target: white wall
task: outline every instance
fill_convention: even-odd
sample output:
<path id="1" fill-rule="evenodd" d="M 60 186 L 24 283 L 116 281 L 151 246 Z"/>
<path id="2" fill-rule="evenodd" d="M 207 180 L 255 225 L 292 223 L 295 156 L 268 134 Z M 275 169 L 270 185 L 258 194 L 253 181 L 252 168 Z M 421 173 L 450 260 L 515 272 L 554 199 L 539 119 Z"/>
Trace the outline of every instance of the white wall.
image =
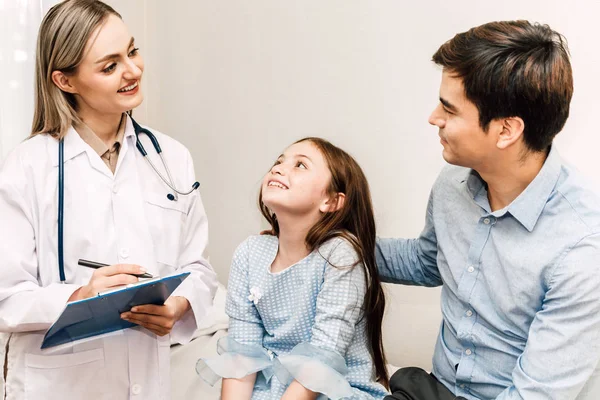
<path id="1" fill-rule="evenodd" d="M 0 0 L 0 160 L 30 134 L 33 115 L 35 50 L 38 27 L 47 10 L 59 0 Z"/>
<path id="2" fill-rule="evenodd" d="M 380 236 L 416 236 L 422 228 L 428 191 L 443 163 L 436 130 L 427 124 L 427 116 L 436 104 L 440 72 L 429 60 L 437 48 L 454 34 L 492 20 L 524 18 L 549 24 L 568 38 L 572 55 L 576 89 L 569 122 L 556 141 L 562 154 L 588 173 L 600 188 L 596 151 L 600 144 L 597 123 L 600 106 L 600 56 L 596 24 L 600 3 L 590 1 L 506 0 L 502 2 L 429 0 L 416 2 L 390 1 L 305 0 L 301 1 L 261 0 L 208 1 L 112 0 L 130 24 L 144 27 L 142 54 L 146 55 L 146 122 L 184 142 L 192 151 L 210 224 L 210 258 L 222 281 L 226 283 L 232 251 L 245 237 L 258 232 L 262 226 L 256 203 L 259 181 L 277 155 L 294 140 L 307 135 L 323 136 L 352 153 L 363 167 L 370 180 Z M 428 361 L 439 315 L 439 289 L 389 287 L 394 304 L 387 324 L 386 342 L 406 341 L 402 347 L 388 346 L 392 361 L 429 367 Z"/>

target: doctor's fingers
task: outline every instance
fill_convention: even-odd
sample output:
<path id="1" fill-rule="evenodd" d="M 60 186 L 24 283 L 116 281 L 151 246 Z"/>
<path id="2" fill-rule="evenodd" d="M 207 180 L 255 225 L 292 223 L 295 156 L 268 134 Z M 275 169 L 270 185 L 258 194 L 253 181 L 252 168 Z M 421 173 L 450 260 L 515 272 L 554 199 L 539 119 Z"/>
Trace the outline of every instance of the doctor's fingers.
<path id="1" fill-rule="evenodd" d="M 169 333 L 173 327 L 176 322 L 171 318 L 164 317 L 160 316 L 155 316 L 147 314 L 133 313 L 127 312 L 122 314 L 122 318 L 126 320 L 145 327 L 150 330 L 157 334 L 162 335 Z M 161 334 L 157 332 L 163 332 Z"/>
<path id="2" fill-rule="evenodd" d="M 147 329 L 153 333 L 161 337 L 166 335 L 170 333 L 171 329 L 166 329 L 162 327 L 156 325 L 145 323 L 140 323 L 142 324 L 137 324 Z"/>
<path id="3" fill-rule="evenodd" d="M 96 292 L 102 291 L 106 289 L 116 287 L 114 286 L 119 286 L 137 283 L 139 280 L 138 278 L 132 275 L 126 274 L 116 274 L 118 275 L 104 276 L 92 277 L 90 284 Z"/>
<path id="4" fill-rule="evenodd" d="M 146 272 L 144 268 L 138 265 L 132 264 L 116 264 L 100 268 L 95 270 L 94 275 L 101 276 L 111 276 L 121 274 L 142 274 Z"/>
<path id="5" fill-rule="evenodd" d="M 143 327 L 149 330 L 159 336 L 163 336 L 170 333 L 171 328 L 167 328 L 163 326 L 151 323 L 147 321 L 138 319 L 132 316 L 128 318 L 122 318 L 135 324 Z"/>
<path id="6" fill-rule="evenodd" d="M 145 305 L 136 306 L 131 309 L 132 314 L 133 313 L 146 314 L 166 317 L 169 318 L 175 318 L 176 314 L 172 307 L 169 307 L 167 304 L 163 305 L 157 305 L 147 304 Z"/>

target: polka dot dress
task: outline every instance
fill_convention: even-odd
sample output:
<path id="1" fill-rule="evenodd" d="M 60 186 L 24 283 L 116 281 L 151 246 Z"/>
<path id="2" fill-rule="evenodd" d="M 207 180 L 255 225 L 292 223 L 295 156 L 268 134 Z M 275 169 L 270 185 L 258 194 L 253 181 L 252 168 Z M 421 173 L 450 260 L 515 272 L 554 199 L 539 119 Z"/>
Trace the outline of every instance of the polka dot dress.
<path id="1" fill-rule="evenodd" d="M 272 367 L 264 368 L 259 364 L 232 362 L 227 356 L 227 350 L 221 355 L 222 361 L 231 365 L 220 365 L 224 369 L 246 374 L 259 370 L 252 400 L 280 400 L 290 380 L 296 379 L 306 387 L 323 393 L 319 399 L 331 397 L 349 399 L 381 399 L 387 394 L 382 386 L 374 381 L 374 369 L 369 350 L 362 310 L 366 286 L 365 274 L 361 264 L 355 265 L 357 257 L 350 243 L 341 238 L 332 239 L 297 263 L 280 272 L 272 273 L 270 267 L 278 252 L 278 238 L 266 235 L 250 237 L 237 248 L 230 273 L 226 311 L 230 318 L 229 341 L 244 348 L 265 352 L 269 358 L 261 357 L 268 363 L 270 358 Z M 243 351 L 250 360 L 252 353 Z M 255 371 L 239 371 L 245 368 Z"/>

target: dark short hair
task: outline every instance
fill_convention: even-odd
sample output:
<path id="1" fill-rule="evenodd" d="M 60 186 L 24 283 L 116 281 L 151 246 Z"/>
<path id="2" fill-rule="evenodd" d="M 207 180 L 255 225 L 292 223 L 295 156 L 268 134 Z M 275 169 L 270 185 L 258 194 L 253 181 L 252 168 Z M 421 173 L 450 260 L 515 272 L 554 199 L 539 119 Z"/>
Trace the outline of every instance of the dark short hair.
<path id="1" fill-rule="evenodd" d="M 453 75 L 462 79 L 467 99 L 475 104 L 479 112 L 479 123 L 485 131 L 493 119 L 519 116 L 525 123 L 524 140 L 528 149 L 534 151 L 544 151 L 550 146 L 555 135 L 561 131 L 568 117 L 570 104 L 573 92 L 573 79 L 566 39 L 546 25 L 521 21 L 491 22 L 458 34 L 441 46 L 432 57 L 433 62 L 441 66 Z"/>

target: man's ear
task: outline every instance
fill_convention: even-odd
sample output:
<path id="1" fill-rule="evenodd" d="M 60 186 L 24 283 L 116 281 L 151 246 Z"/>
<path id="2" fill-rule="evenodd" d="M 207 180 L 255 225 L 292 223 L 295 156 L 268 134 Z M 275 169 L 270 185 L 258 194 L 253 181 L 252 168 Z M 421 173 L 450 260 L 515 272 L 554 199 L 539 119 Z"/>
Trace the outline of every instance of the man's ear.
<path id="1" fill-rule="evenodd" d="M 324 201 L 320 207 L 320 211 L 324 213 L 327 212 L 332 212 L 340 210 L 344 206 L 345 200 L 345 193 L 336 193 L 330 197 L 325 201 Z"/>
<path id="2" fill-rule="evenodd" d="M 70 81 L 69 77 L 61 71 L 53 71 L 51 76 L 53 81 L 56 86 L 64 92 L 75 94 L 77 93 L 77 91 Z"/>
<path id="3" fill-rule="evenodd" d="M 500 120 L 501 126 L 501 131 L 498 136 L 497 143 L 497 147 L 500 149 L 505 149 L 509 147 L 518 141 L 523 135 L 525 124 L 521 117 L 511 117 L 509 118 L 505 118 Z"/>

